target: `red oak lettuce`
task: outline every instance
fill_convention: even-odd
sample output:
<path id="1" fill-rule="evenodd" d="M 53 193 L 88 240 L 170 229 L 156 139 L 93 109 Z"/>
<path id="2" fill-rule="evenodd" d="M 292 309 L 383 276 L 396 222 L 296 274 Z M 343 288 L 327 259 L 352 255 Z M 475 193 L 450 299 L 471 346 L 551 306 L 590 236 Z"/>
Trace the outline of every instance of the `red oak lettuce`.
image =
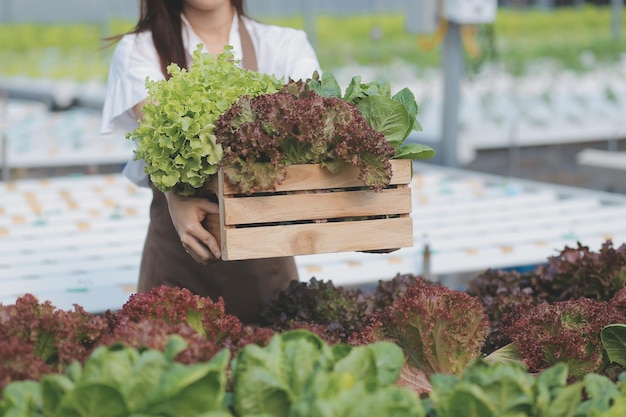
<path id="1" fill-rule="evenodd" d="M 523 362 L 527 365 L 530 372 L 539 372 L 561 362 L 567 363 L 572 376 L 579 379 L 588 373 L 597 371 L 602 362 L 602 347 L 600 335 L 603 328 L 609 324 L 626 323 L 625 313 L 613 308 L 608 302 L 598 301 L 587 298 L 580 298 L 551 304 L 543 303 L 535 305 L 520 305 L 503 317 L 500 328 L 502 335 L 515 344 Z"/>
<path id="2" fill-rule="evenodd" d="M 394 150 L 383 134 L 372 128 L 354 106 L 341 99 L 323 97 L 312 91 L 303 91 L 301 86 L 291 82 L 279 93 L 261 95 L 254 98 L 243 96 L 217 119 L 214 132 L 224 152 L 220 165 L 230 182 L 236 185 L 243 194 L 258 191 L 270 191 L 285 178 L 286 166 L 296 164 L 320 164 L 331 172 L 335 172 L 345 163 L 359 168 L 359 177 L 364 184 L 378 190 L 389 183 L 392 172 L 389 159 L 394 156 Z"/>
<path id="3" fill-rule="evenodd" d="M 465 293 L 419 279 L 408 287 L 405 295 L 392 303 L 390 307 L 377 314 L 371 316 L 369 322 L 362 331 L 355 333 L 349 341 L 353 344 L 363 344 L 378 340 L 393 340 L 402 347 L 407 357 L 408 364 L 422 371 L 427 375 L 442 373 L 458 375 L 476 358 L 480 356 L 482 346 L 489 331 L 488 317 L 484 312 L 480 300 Z"/>

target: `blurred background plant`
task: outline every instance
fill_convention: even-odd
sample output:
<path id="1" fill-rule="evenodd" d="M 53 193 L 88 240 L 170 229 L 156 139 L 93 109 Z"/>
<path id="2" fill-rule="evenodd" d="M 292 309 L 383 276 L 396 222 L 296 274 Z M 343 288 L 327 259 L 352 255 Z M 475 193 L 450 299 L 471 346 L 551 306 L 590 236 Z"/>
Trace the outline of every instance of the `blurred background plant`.
<path id="1" fill-rule="evenodd" d="M 559 7 L 548 10 L 537 8 L 499 8 L 496 23 L 475 28 L 473 39 L 476 54 L 467 54 L 467 67 L 470 72 L 477 72 L 486 64 L 495 64 L 512 74 L 524 75 L 533 70 L 531 64 L 546 61 L 553 65 L 577 71 L 589 70 L 598 63 L 617 62 L 626 52 L 626 44 L 611 34 L 611 9 L 607 6 L 586 5 L 577 7 Z M 22 76 L 80 80 L 105 80 L 112 48 L 101 48 L 107 44 L 101 38 L 129 30 L 133 21 L 114 19 L 104 23 L 72 22 L 61 24 L 49 24 L 20 22 L 0 24 L 0 76 Z M 434 69 L 440 65 L 440 44 L 430 48 L 423 48 L 424 38 L 406 31 L 404 14 L 372 12 L 371 14 L 333 15 L 319 14 L 315 21 L 315 42 L 322 68 L 332 70 L 349 65 L 382 67 L 398 64 L 405 64 L 418 74 L 423 70 Z M 292 17 L 261 17 L 265 22 L 305 29 L 305 18 L 299 15 Z"/>

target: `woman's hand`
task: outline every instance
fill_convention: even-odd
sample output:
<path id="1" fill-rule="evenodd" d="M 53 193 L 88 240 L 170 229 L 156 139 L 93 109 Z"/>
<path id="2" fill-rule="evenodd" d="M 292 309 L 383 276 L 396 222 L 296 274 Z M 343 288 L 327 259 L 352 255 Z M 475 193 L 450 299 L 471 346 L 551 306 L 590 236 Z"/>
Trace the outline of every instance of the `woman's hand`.
<path id="1" fill-rule="evenodd" d="M 221 258 L 220 246 L 214 236 L 205 229 L 202 224 L 208 214 L 219 214 L 218 205 L 205 199 L 181 196 L 174 191 L 170 191 L 165 194 L 168 202 L 169 210 L 173 224 L 179 235 L 182 245 L 195 261 L 201 264 L 208 264 Z"/>

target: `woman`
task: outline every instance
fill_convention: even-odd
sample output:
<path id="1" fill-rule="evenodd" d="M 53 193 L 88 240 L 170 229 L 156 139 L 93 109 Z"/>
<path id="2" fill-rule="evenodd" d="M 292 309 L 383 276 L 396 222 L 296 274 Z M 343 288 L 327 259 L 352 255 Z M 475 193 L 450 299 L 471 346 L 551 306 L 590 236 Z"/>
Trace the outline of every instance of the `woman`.
<path id="1" fill-rule="evenodd" d="M 245 68 L 275 75 L 280 78 L 307 79 L 319 68 L 317 57 L 304 32 L 298 30 L 262 24 L 246 17 L 244 11 L 244 0 L 141 0 L 140 18 L 134 30 L 114 38 L 118 42 L 110 66 L 107 94 L 103 110 L 102 133 L 109 133 L 115 130 L 132 131 L 142 117 L 141 109 L 147 94 L 145 79 L 158 80 L 167 78 L 166 67 L 172 62 L 188 69 L 194 49 L 201 43 L 206 51 L 216 54 L 221 53 L 226 45 L 231 45 L 235 56 Z M 237 261 L 220 261 L 221 253 L 215 238 L 201 224 L 207 214 L 219 212 L 216 204 L 202 199 L 182 197 L 173 192 L 164 194 L 151 185 L 142 161 L 130 160 L 123 171 L 135 184 L 152 187 L 153 198 L 150 210 L 151 220 L 142 255 L 138 291 L 144 292 L 162 284 L 187 288 L 196 294 L 217 300 L 219 296 L 224 298 L 227 312 L 234 314 L 247 323 L 256 321 L 265 300 L 273 298 L 293 280 L 298 280 L 294 257 Z"/>

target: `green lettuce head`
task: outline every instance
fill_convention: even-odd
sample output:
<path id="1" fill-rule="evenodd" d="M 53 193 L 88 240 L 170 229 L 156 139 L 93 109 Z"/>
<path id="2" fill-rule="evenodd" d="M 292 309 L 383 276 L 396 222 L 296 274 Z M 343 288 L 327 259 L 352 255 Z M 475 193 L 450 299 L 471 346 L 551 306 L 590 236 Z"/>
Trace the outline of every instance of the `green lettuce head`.
<path id="1" fill-rule="evenodd" d="M 166 68 L 171 77 L 166 80 L 153 81 L 146 79 L 148 97 L 142 109 L 144 116 L 136 129 L 126 136 L 138 143 L 134 159 L 143 159 L 146 163 L 145 170 L 156 187 L 164 193 L 173 189 L 182 195 L 194 195 L 217 171 L 223 152 L 213 133 L 215 122 L 220 115 L 228 110 L 239 97 L 246 95 L 253 97 L 263 94 L 276 92 L 284 83 L 273 76 L 259 73 L 240 68 L 232 53 L 232 47 L 227 46 L 223 53 L 215 55 L 203 52 L 199 44 L 193 55 L 193 61 L 188 71 L 173 63 Z"/>

